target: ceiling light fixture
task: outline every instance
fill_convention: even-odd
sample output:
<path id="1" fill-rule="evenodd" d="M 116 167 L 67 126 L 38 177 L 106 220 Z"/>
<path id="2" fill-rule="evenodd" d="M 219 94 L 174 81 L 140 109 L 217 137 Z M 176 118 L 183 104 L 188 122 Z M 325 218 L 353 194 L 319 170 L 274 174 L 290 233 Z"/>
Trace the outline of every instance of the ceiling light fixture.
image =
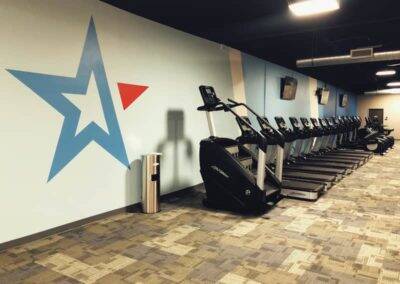
<path id="1" fill-rule="evenodd" d="M 340 7 L 338 0 L 296 0 L 298 1 L 293 1 L 289 4 L 289 8 L 293 14 L 300 17 L 304 16 L 308 16 L 329 12 L 334 11 L 339 9 Z"/>
<path id="2" fill-rule="evenodd" d="M 389 87 L 400 87 L 400 81 L 396 81 L 392 82 L 390 82 L 386 85 Z"/>
<path id="3" fill-rule="evenodd" d="M 396 74 L 396 71 L 394 70 L 383 70 L 379 71 L 375 74 L 378 76 L 392 76 Z"/>

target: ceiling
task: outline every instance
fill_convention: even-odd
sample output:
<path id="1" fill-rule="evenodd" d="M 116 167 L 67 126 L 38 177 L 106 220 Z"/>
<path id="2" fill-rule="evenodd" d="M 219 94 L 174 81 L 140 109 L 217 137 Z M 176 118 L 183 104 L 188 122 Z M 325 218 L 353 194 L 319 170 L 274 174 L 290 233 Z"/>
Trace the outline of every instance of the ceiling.
<path id="1" fill-rule="evenodd" d="M 189 33 L 227 45 L 264 59 L 287 67 L 321 80 L 341 87 L 359 94 L 367 91 L 385 88 L 386 83 L 397 78 L 377 78 L 375 74 L 377 70 L 384 68 L 389 64 L 400 63 L 400 61 L 392 62 L 366 63 L 324 67 L 297 69 L 295 60 L 305 58 L 349 54 L 350 49 L 371 46 L 377 46 L 376 51 L 382 51 L 400 49 L 400 0 L 341 0 L 341 9 L 332 13 L 310 18 L 296 18 L 289 12 L 287 0 L 203 0 L 199 1 L 185 0 L 171 0 L 167 1 L 153 0 L 103 0 L 103 1 L 130 12 Z M 400 65 L 396 69 L 400 73 Z"/>

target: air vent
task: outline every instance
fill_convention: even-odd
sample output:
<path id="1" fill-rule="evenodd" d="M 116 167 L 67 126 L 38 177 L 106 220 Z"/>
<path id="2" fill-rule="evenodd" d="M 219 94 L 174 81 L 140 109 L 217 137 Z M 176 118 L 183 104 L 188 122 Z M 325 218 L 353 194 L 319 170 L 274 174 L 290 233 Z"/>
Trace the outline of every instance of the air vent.
<path id="1" fill-rule="evenodd" d="M 364 58 L 373 57 L 374 53 L 374 52 L 373 48 L 364 48 L 360 49 L 355 49 L 351 50 L 351 57 L 354 58 Z"/>

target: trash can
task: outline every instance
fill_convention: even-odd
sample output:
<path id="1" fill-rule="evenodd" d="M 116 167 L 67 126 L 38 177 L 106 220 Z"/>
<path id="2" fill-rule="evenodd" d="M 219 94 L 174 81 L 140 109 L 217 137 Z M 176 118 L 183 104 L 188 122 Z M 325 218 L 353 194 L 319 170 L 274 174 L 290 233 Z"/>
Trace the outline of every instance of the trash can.
<path id="1" fill-rule="evenodd" d="M 143 156 L 142 167 L 143 174 L 142 187 L 142 207 L 143 213 L 151 214 L 156 213 L 160 211 L 160 161 L 161 153 L 151 153 Z"/>

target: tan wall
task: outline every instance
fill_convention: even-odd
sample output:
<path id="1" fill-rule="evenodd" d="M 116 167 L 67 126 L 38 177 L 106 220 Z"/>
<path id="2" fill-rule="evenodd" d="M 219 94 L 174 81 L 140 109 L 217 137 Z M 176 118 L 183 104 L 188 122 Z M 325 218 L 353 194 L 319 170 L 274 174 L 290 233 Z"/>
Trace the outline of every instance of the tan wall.
<path id="1" fill-rule="evenodd" d="M 235 101 L 243 103 L 246 103 L 245 89 L 244 84 L 243 72 L 242 63 L 242 55 L 240 51 L 229 47 L 229 58 L 230 62 L 231 74 L 233 86 L 233 96 Z M 234 110 L 240 115 L 245 116 L 249 115 L 246 108 L 241 107 Z"/>
<path id="2" fill-rule="evenodd" d="M 358 97 L 358 113 L 363 119 L 368 116 L 368 112 L 370 108 L 380 108 L 384 109 L 384 117 L 388 119 L 383 123 L 389 128 L 393 128 L 396 130 L 392 134 L 396 139 L 400 139 L 400 96 L 397 94 L 389 94 L 387 95 L 368 95 Z M 365 124 L 365 121 L 362 122 Z"/>

